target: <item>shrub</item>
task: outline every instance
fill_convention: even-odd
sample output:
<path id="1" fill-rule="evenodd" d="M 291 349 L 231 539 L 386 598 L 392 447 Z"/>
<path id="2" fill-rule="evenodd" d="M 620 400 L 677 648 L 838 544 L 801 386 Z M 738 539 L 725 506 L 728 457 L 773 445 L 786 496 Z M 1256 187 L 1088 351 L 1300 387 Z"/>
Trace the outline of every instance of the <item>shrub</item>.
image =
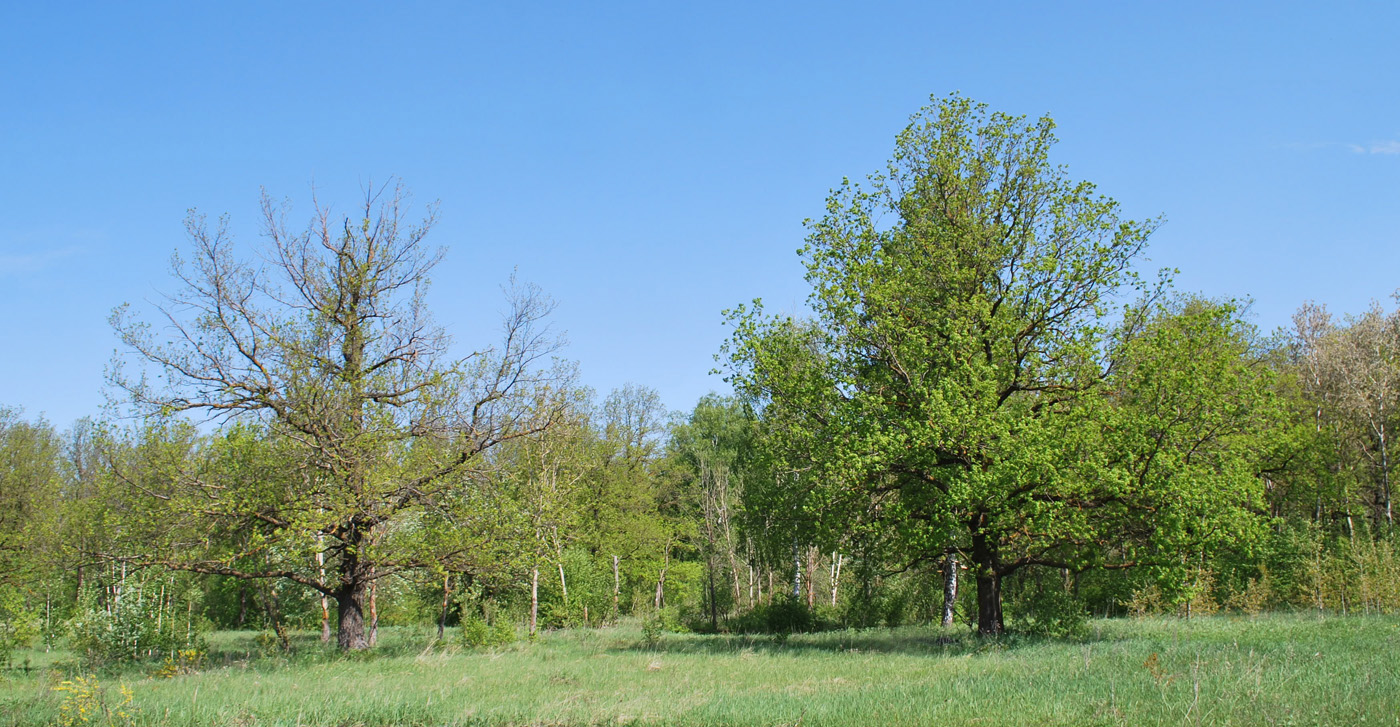
<path id="1" fill-rule="evenodd" d="M 80 653 L 85 664 L 93 667 L 173 654 L 182 649 L 193 649 L 200 652 L 206 651 L 203 638 L 208 625 L 202 619 L 179 609 L 161 610 L 163 605 L 152 599 L 143 599 L 139 590 L 115 596 L 105 607 L 98 605 L 93 594 L 85 594 L 77 612 L 68 625 L 74 648 Z"/>
<path id="2" fill-rule="evenodd" d="M 133 692 L 124 684 L 119 687 L 120 699 L 115 701 L 108 698 L 95 676 L 78 676 L 71 680 L 67 680 L 54 687 L 53 691 L 64 693 L 59 709 L 58 724 L 62 727 L 78 727 L 82 725 L 97 724 L 113 727 L 135 724 L 135 715 L 139 712 L 133 705 Z"/>
<path id="3" fill-rule="evenodd" d="M 786 635 L 816 631 L 831 625 L 817 618 L 816 614 L 801 599 L 788 596 L 783 596 L 774 599 L 772 603 L 759 605 L 729 622 L 729 630 L 741 633 L 762 633 Z"/>
<path id="4" fill-rule="evenodd" d="M 20 593 L 16 590 L 0 588 L 0 663 L 9 667 L 14 649 L 28 648 L 41 633 L 41 620 L 38 615 L 27 609 Z"/>
<path id="5" fill-rule="evenodd" d="M 1018 617 L 1012 622 L 1016 630 L 1031 634 L 1063 638 L 1082 636 L 1086 629 L 1087 614 L 1084 604 L 1067 589 L 1056 587 L 1028 589 L 1021 594 L 1013 605 L 1013 610 Z"/>
<path id="6" fill-rule="evenodd" d="M 501 646 L 513 643 L 516 639 L 515 629 L 508 623 L 501 621 L 489 625 L 483 620 L 478 617 L 473 616 L 462 619 L 461 628 L 461 640 L 464 645 L 470 648 L 477 648 Z"/>

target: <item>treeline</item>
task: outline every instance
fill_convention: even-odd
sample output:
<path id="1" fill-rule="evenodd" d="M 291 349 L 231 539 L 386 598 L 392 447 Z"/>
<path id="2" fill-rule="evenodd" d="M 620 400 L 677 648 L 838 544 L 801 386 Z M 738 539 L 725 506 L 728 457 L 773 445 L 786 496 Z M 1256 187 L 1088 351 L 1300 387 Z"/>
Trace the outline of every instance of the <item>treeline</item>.
<path id="1" fill-rule="evenodd" d="M 346 650 L 372 647 L 381 624 L 438 624 L 482 642 L 558 627 L 595 627 L 638 615 L 657 628 L 773 632 L 933 621 L 1056 633 L 1073 633 L 1088 615 L 1303 609 L 1386 613 L 1400 606 L 1400 573 L 1393 542 L 1392 441 L 1400 412 L 1400 315 L 1377 308 L 1341 320 L 1305 304 L 1291 329 L 1263 336 L 1234 303 L 1184 295 L 1137 271 L 1155 221 L 1121 220 L 1117 205 L 1050 162 L 1054 123 L 1002 115 L 955 95 L 919 112 L 900 136 L 887 172 L 834 190 L 802 253 L 812 288 L 809 318 L 767 316 L 759 302 L 733 310 L 721 365 L 736 395 L 705 397 L 690 413 L 667 412 L 654 390 L 629 385 L 598 400 L 563 359 L 547 318 L 553 306 L 536 288 L 512 285 L 499 343 L 457 359 L 423 304 L 429 272 L 442 255 L 422 242 L 434 220 L 409 224 L 398 189 L 374 190 L 354 216 L 318 208 L 306 229 L 288 230 L 285 209 L 264 199 L 265 249 L 243 256 L 223 228 L 190 216 L 191 251 L 175 268 L 176 289 L 149 320 L 120 308 L 112 319 L 126 352 L 109 379 L 132 418 L 80 422 L 63 433 L 10 409 L 0 413 L 0 645 L 69 640 L 96 661 L 187 650 L 208 627 L 266 629 L 270 647 L 288 648 L 287 629 L 314 628 Z"/>

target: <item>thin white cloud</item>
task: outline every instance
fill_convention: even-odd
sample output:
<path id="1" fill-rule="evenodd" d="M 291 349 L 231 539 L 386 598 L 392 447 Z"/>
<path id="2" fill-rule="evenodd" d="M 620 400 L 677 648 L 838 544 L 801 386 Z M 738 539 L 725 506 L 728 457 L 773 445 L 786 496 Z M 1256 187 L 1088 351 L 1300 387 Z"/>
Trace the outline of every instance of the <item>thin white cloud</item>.
<path id="1" fill-rule="evenodd" d="M 1400 140 L 1386 140 L 1388 141 L 1374 142 L 1363 147 L 1354 147 L 1356 150 L 1371 154 L 1397 155 L 1400 154 Z"/>
<path id="2" fill-rule="evenodd" d="M 1310 150 L 1343 148 L 1355 154 L 1372 155 L 1400 155 L 1400 140 L 1382 140 L 1365 144 L 1350 142 L 1337 142 L 1333 141 L 1315 142 L 1299 142 L 1285 143 L 1283 147 L 1298 150 Z"/>
<path id="3" fill-rule="evenodd" d="M 73 254 L 77 249 L 72 247 L 56 250 L 41 251 L 19 254 L 0 254 L 0 277 L 38 272 L 60 260 Z"/>

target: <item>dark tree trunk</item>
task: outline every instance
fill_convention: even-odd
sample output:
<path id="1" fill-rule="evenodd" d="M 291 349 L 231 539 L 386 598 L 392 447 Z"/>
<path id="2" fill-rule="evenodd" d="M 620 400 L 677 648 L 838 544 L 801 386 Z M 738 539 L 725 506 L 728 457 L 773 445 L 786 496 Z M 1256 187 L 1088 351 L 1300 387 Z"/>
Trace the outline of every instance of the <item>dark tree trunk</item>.
<path id="1" fill-rule="evenodd" d="M 1004 632 L 1004 624 L 1002 610 L 1000 565 L 997 551 L 980 527 L 981 523 L 980 518 L 973 523 L 972 544 L 972 556 L 976 569 L 976 578 L 978 609 L 978 632 L 984 635 L 996 635 Z"/>
<path id="2" fill-rule="evenodd" d="M 341 569 L 341 584 L 334 594 L 338 607 L 337 647 L 341 651 L 354 651 L 367 649 L 370 645 L 365 630 L 365 608 L 371 577 L 371 568 L 360 560 L 356 547 L 366 539 L 362 537 L 353 537 L 346 540 L 349 545 L 342 556 Z"/>
<path id="3" fill-rule="evenodd" d="M 366 588 L 364 582 L 340 589 L 336 594 L 338 609 L 337 648 L 342 651 L 364 650 L 369 647 L 365 630 L 364 605 Z"/>
<path id="4" fill-rule="evenodd" d="M 994 572 L 988 573 L 979 572 L 977 577 L 978 599 L 978 625 L 979 633 L 986 635 L 995 635 L 1003 632 L 1004 628 L 1001 599 L 1001 577 Z"/>

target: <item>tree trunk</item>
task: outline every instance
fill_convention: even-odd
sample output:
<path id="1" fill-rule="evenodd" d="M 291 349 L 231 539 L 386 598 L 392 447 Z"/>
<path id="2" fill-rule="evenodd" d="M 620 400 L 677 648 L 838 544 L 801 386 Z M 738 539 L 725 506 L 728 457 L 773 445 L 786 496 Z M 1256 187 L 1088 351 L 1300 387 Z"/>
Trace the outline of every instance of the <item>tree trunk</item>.
<path id="1" fill-rule="evenodd" d="M 538 604 L 539 604 L 538 595 L 539 571 L 537 566 L 532 568 L 531 577 L 531 602 L 529 624 L 529 634 L 532 638 L 536 636 L 537 632 Z"/>
<path id="2" fill-rule="evenodd" d="M 619 616 L 619 602 L 620 588 L 619 565 L 619 557 L 613 554 L 612 559 L 614 582 L 612 613 L 612 619 L 615 621 Z"/>
<path id="3" fill-rule="evenodd" d="M 449 611 L 451 590 L 450 585 L 450 574 L 445 574 L 443 584 L 443 593 L 442 606 L 438 623 L 437 638 L 440 640 L 444 638 L 445 630 L 445 625 Z"/>
<path id="4" fill-rule="evenodd" d="M 321 620 L 321 639 L 322 643 L 329 643 L 331 636 L 329 613 L 329 599 L 326 595 L 322 594 L 320 598 L 320 602 L 322 615 Z"/>
<path id="5" fill-rule="evenodd" d="M 322 643 L 329 643 L 331 635 L 329 613 L 329 600 L 326 594 L 322 593 L 320 597 L 322 631 L 321 636 Z M 324 559 L 324 536 L 318 535 L 318 549 L 316 556 L 321 584 L 325 586 L 326 575 Z"/>
<path id="6" fill-rule="evenodd" d="M 341 586 L 334 592 L 338 608 L 337 646 L 340 651 L 355 651 L 367 649 L 370 645 L 366 637 L 364 608 L 371 578 L 371 571 L 368 565 L 360 560 L 358 546 L 366 540 L 360 532 L 352 531 L 344 540 L 348 546 L 343 553 L 340 570 Z"/>
<path id="7" fill-rule="evenodd" d="M 369 601 L 371 618 L 369 631 L 367 640 L 370 647 L 374 647 L 377 643 L 378 612 L 377 607 L 377 579 L 370 582 L 370 592 Z"/>
<path id="8" fill-rule="evenodd" d="M 792 596 L 795 601 L 802 597 L 802 565 L 800 551 L 795 540 L 792 547 L 793 553 L 793 560 L 794 576 Z"/>
<path id="9" fill-rule="evenodd" d="M 980 520 L 974 524 L 972 539 L 972 555 L 977 571 L 976 577 L 978 608 L 978 632 L 984 635 L 997 635 L 1003 633 L 1004 627 L 1001 598 L 1001 575 L 998 571 L 999 564 L 996 551 L 980 528 Z"/>
<path id="10" fill-rule="evenodd" d="M 664 606 L 664 589 L 666 573 L 669 567 L 670 543 L 668 541 L 664 554 L 663 566 L 660 570 L 656 588 L 654 608 L 659 610 Z"/>
<path id="11" fill-rule="evenodd" d="M 838 591 L 842 565 L 843 555 L 838 552 L 834 554 L 831 575 L 831 605 L 834 609 L 837 605 Z"/>
<path id="12" fill-rule="evenodd" d="M 366 584 L 360 580 L 338 590 L 336 594 L 336 600 L 338 608 L 337 647 L 340 651 L 355 651 L 367 649 L 369 645 L 366 637 L 363 608 L 365 599 Z"/>
<path id="13" fill-rule="evenodd" d="M 709 562 L 709 575 L 708 582 L 710 613 L 711 627 L 714 632 L 718 632 L 716 593 L 715 583 L 714 562 L 713 554 L 710 555 Z"/>
<path id="14" fill-rule="evenodd" d="M 1391 501 L 1390 470 L 1388 459 L 1388 445 L 1384 421 L 1383 419 L 1379 429 L 1380 435 L 1380 451 L 1382 463 L 1382 516 L 1388 530 L 1393 527 L 1393 517 Z M 1384 416 L 1384 408 L 1382 407 L 1382 416 Z"/>
<path id="15" fill-rule="evenodd" d="M 945 560 L 944 569 L 944 583 L 943 594 L 944 598 L 942 618 L 942 626 L 947 627 L 953 625 L 958 586 L 958 561 L 956 553 L 949 553 Z"/>
<path id="16" fill-rule="evenodd" d="M 275 584 L 267 583 L 264 595 L 264 606 L 271 626 L 284 652 L 290 652 L 290 641 L 280 617 L 280 604 L 275 592 Z"/>
<path id="17" fill-rule="evenodd" d="M 737 564 L 737 557 L 732 545 L 728 553 L 728 557 L 730 565 L 731 580 L 733 588 L 733 601 L 730 610 L 731 613 L 735 612 L 740 608 L 742 591 Z"/>

